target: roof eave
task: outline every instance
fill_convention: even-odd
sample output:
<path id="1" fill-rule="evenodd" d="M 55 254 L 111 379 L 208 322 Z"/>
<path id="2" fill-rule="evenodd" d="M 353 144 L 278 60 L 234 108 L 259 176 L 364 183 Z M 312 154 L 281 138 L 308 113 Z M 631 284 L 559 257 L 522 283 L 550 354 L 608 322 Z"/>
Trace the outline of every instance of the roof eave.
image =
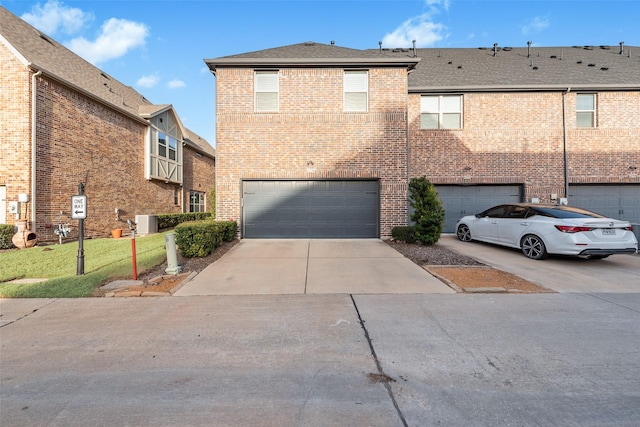
<path id="1" fill-rule="evenodd" d="M 30 69 L 36 71 L 34 72 L 40 71 L 45 75 L 50 78 L 81 93 L 89 98 L 93 99 L 101 104 L 106 105 L 122 114 L 127 116 L 142 124 L 149 126 L 149 122 L 143 118 L 136 114 L 132 113 L 109 102 L 105 102 L 105 100 L 87 90 L 80 87 L 36 64 L 32 63 L 28 63 L 27 65 Z"/>
<path id="2" fill-rule="evenodd" d="M 217 68 L 242 67 L 260 67 L 269 68 L 292 67 L 387 67 L 393 66 L 413 69 L 419 62 L 421 58 L 404 58 L 400 59 L 396 58 L 219 58 L 215 59 L 205 59 L 204 61 L 213 73 Z"/>
<path id="3" fill-rule="evenodd" d="M 534 92 L 557 91 L 640 91 L 640 84 L 618 85 L 620 84 L 600 84 L 596 85 L 590 84 L 568 84 L 564 85 L 507 85 L 485 86 L 432 86 L 408 87 L 408 93 L 457 93 L 464 92 L 468 93 L 477 92 Z"/>

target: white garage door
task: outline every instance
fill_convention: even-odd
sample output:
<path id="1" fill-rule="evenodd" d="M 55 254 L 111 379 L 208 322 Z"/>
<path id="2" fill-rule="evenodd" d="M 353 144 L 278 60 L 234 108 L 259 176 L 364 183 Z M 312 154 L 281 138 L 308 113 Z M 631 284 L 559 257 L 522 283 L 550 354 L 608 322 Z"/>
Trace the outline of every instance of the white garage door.
<path id="1" fill-rule="evenodd" d="M 379 236 L 379 181 L 350 181 L 329 180 L 325 181 L 243 181 L 243 237 L 250 238 L 375 238 Z"/>
<path id="2" fill-rule="evenodd" d="M 570 205 L 579 207 L 596 212 L 609 217 L 626 220 L 635 223 L 640 223 L 640 185 L 635 184 L 623 185 L 616 185 L 606 184 L 604 185 L 570 185 L 569 190 L 568 201 Z"/>
<path id="3" fill-rule="evenodd" d="M 445 210 L 445 218 L 444 233 L 455 233 L 455 225 L 458 219 L 464 216 L 478 213 L 495 205 L 506 203 L 516 203 L 522 201 L 522 187 L 519 185 L 478 185 L 472 186 L 450 185 L 435 185 Z"/>

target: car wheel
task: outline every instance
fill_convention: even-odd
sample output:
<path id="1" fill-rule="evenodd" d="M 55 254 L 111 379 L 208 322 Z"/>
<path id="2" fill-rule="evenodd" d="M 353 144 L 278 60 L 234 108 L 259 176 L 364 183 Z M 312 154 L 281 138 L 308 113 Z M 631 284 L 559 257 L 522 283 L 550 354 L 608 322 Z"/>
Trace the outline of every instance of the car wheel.
<path id="1" fill-rule="evenodd" d="M 458 227 L 457 231 L 457 235 L 458 239 L 464 242 L 468 242 L 472 240 L 470 230 L 468 226 L 464 224 L 462 224 Z"/>
<path id="2" fill-rule="evenodd" d="M 538 237 L 534 235 L 526 235 L 521 242 L 521 247 L 523 254 L 529 258 L 533 259 L 538 260 L 546 258 L 547 254 L 546 248 L 542 240 Z"/>

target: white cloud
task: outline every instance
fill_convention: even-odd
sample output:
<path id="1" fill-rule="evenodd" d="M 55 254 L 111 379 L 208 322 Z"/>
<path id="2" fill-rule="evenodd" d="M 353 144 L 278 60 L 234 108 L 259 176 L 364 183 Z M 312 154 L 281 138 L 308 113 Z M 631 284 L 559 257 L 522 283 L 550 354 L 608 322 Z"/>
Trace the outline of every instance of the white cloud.
<path id="1" fill-rule="evenodd" d="M 111 18 L 102 25 L 100 33 L 95 41 L 90 41 L 82 37 L 74 39 L 67 43 L 67 47 L 91 63 L 96 64 L 104 62 L 125 55 L 128 51 L 137 47 L 143 47 L 146 43 L 146 39 L 149 34 L 148 27 L 144 24 L 116 18 Z"/>
<path id="2" fill-rule="evenodd" d="M 50 35 L 54 35 L 59 31 L 65 34 L 70 35 L 78 32 L 86 25 L 90 23 L 94 20 L 94 15 L 88 12 L 84 12 L 78 8 L 72 8 L 64 5 L 56 0 L 49 0 L 43 6 L 39 3 L 32 7 L 31 11 L 22 15 L 21 18 L 41 31 Z"/>
<path id="3" fill-rule="evenodd" d="M 150 75 L 145 75 L 139 78 L 136 83 L 137 86 L 145 88 L 151 88 L 157 85 L 160 80 L 159 76 L 158 76 L 154 74 Z"/>
<path id="4" fill-rule="evenodd" d="M 412 40 L 416 40 L 416 47 L 427 47 L 432 46 L 437 42 L 443 39 L 443 34 L 447 27 L 442 24 L 432 22 L 430 14 L 424 14 L 417 17 L 411 18 L 404 22 L 396 29 L 392 32 L 385 35 L 382 40 L 383 46 L 391 48 L 402 47 L 412 47 Z"/>
<path id="5" fill-rule="evenodd" d="M 170 89 L 176 89 L 186 87 L 186 83 L 180 80 L 174 79 L 167 84 L 167 87 Z"/>
<path id="6" fill-rule="evenodd" d="M 549 27 L 550 23 L 548 17 L 542 17 L 538 16 L 530 20 L 524 25 L 521 28 L 522 33 L 526 35 L 527 34 L 535 32 L 539 32 Z"/>

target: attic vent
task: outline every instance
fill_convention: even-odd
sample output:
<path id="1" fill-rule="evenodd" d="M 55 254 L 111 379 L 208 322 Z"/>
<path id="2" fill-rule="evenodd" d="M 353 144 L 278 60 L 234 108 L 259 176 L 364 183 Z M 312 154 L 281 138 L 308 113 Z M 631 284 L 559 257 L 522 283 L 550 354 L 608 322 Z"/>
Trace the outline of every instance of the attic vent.
<path id="1" fill-rule="evenodd" d="M 601 49 L 606 50 L 610 50 L 610 46 L 601 45 L 600 48 Z"/>
<path id="2" fill-rule="evenodd" d="M 464 68 L 460 65 L 456 67 L 458 68 L 456 69 L 460 69 Z"/>
<path id="3" fill-rule="evenodd" d="M 580 60 L 576 62 L 578 63 L 576 64 L 581 64 L 584 62 Z"/>
<path id="4" fill-rule="evenodd" d="M 587 50 L 593 50 L 594 48 L 594 46 L 584 46 L 584 49 Z"/>
<path id="5" fill-rule="evenodd" d="M 104 73 L 101 72 L 101 76 L 109 80 L 110 80 L 109 76 L 108 76 Z"/>
<path id="6" fill-rule="evenodd" d="M 501 49 L 504 51 L 511 51 L 512 49 L 512 47 L 505 47 Z"/>
<path id="7" fill-rule="evenodd" d="M 588 64 L 588 67 L 594 67 L 597 65 L 595 63 L 592 63 Z"/>
<path id="8" fill-rule="evenodd" d="M 308 41 L 310 42 L 305 42 L 304 45 L 307 46 L 314 46 L 315 44 L 316 43 L 312 42 Z"/>
<path id="9" fill-rule="evenodd" d="M 52 45 L 54 45 L 51 39 L 50 39 L 43 33 L 37 30 L 36 30 L 40 38 L 48 43 Z"/>
<path id="10" fill-rule="evenodd" d="M 550 58 L 552 59 L 556 59 L 557 57 L 557 55 L 551 55 Z"/>
<path id="11" fill-rule="evenodd" d="M 600 68 L 602 71 L 606 71 L 610 69 L 607 67 L 602 67 Z"/>
<path id="12" fill-rule="evenodd" d="M 450 65 L 454 63 L 452 61 L 448 61 L 449 66 Z"/>

